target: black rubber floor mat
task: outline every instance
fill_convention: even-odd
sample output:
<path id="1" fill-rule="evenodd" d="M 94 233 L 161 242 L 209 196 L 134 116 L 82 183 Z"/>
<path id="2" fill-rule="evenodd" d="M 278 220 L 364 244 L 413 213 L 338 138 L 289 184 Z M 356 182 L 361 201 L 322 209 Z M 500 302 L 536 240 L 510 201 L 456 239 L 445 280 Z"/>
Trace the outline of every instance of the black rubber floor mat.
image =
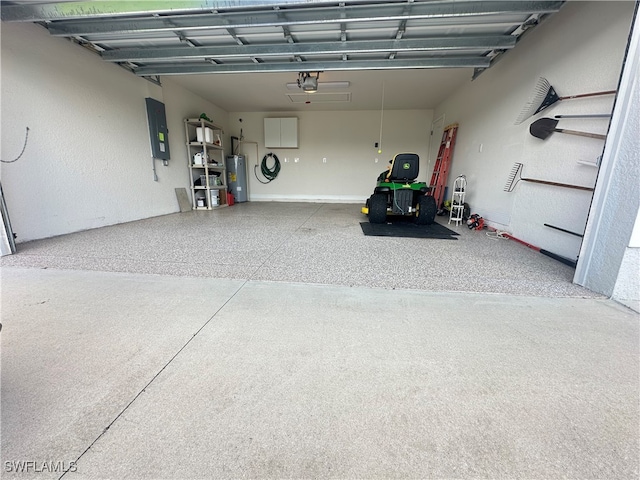
<path id="1" fill-rule="evenodd" d="M 418 225 L 409 221 L 392 221 L 392 222 L 380 224 L 372 224 L 368 222 L 361 222 L 360 225 L 365 236 L 380 236 L 399 237 L 420 238 L 449 239 L 455 240 L 459 234 L 437 223 L 429 225 Z"/>

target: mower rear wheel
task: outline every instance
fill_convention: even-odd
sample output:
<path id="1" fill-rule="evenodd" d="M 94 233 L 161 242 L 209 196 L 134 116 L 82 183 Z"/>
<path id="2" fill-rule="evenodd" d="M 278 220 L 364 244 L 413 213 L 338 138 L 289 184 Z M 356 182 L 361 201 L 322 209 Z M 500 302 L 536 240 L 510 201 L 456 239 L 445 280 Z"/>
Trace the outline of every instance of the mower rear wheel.
<path id="1" fill-rule="evenodd" d="M 386 221 L 387 211 L 387 194 L 373 194 L 369 200 L 369 222 L 376 224 L 383 223 Z"/>
<path id="2" fill-rule="evenodd" d="M 418 201 L 416 214 L 415 219 L 416 223 L 420 225 L 426 225 L 433 224 L 437 211 L 436 201 L 434 197 L 425 195 L 420 197 Z"/>

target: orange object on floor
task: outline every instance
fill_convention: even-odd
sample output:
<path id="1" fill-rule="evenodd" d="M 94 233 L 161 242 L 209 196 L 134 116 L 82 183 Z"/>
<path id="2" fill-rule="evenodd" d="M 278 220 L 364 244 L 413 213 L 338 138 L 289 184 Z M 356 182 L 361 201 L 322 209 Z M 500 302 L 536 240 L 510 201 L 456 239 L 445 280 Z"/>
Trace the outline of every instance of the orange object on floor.
<path id="1" fill-rule="evenodd" d="M 230 206 L 234 205 L 235 201 L 235 199 L 233 194 L 229 192 L 227 192 L 227 202 L 228 206 Z"/>

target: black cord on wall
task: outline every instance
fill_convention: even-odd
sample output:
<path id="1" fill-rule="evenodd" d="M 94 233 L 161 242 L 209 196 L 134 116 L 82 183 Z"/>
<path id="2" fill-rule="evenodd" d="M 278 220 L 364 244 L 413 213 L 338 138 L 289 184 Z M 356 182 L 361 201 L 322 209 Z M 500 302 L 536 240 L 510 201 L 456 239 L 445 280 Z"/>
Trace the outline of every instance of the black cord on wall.
<path id="1" fill-rule="evenodd" d="M 18 156 L 18 157 L 14 159 L 9 161 L 0 159 L 0 162 L 5 163 L 12 163 L 16 161 L 21 158 L 26 148 L 28 139 L 29 131 L 29 127 L 26 127 L 26 132 L 25 139 L 22 151 L 21 152 Z"/>

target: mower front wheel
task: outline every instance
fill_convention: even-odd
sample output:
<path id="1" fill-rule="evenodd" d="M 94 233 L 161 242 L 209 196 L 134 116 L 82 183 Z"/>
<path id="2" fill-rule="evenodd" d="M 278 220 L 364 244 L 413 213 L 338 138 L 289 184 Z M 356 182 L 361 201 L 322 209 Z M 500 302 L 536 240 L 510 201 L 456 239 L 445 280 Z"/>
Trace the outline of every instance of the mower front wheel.
<path id="1" fill-rule="evenodd" d="M 433 224 L 437 212 L 437 208 L 435 198 L 431 196 L 424 195 L 420 197 L 418 201 L 416 215 L 415 220 L 418 225 L 426 225 Z"/>
<path id="2" fill-rule="evenodd" d="M 384 223 L 386 221 L 387 211 L 387 194 L 373 194 L 369 199 L 369 222 L 376 224 Z"/>

